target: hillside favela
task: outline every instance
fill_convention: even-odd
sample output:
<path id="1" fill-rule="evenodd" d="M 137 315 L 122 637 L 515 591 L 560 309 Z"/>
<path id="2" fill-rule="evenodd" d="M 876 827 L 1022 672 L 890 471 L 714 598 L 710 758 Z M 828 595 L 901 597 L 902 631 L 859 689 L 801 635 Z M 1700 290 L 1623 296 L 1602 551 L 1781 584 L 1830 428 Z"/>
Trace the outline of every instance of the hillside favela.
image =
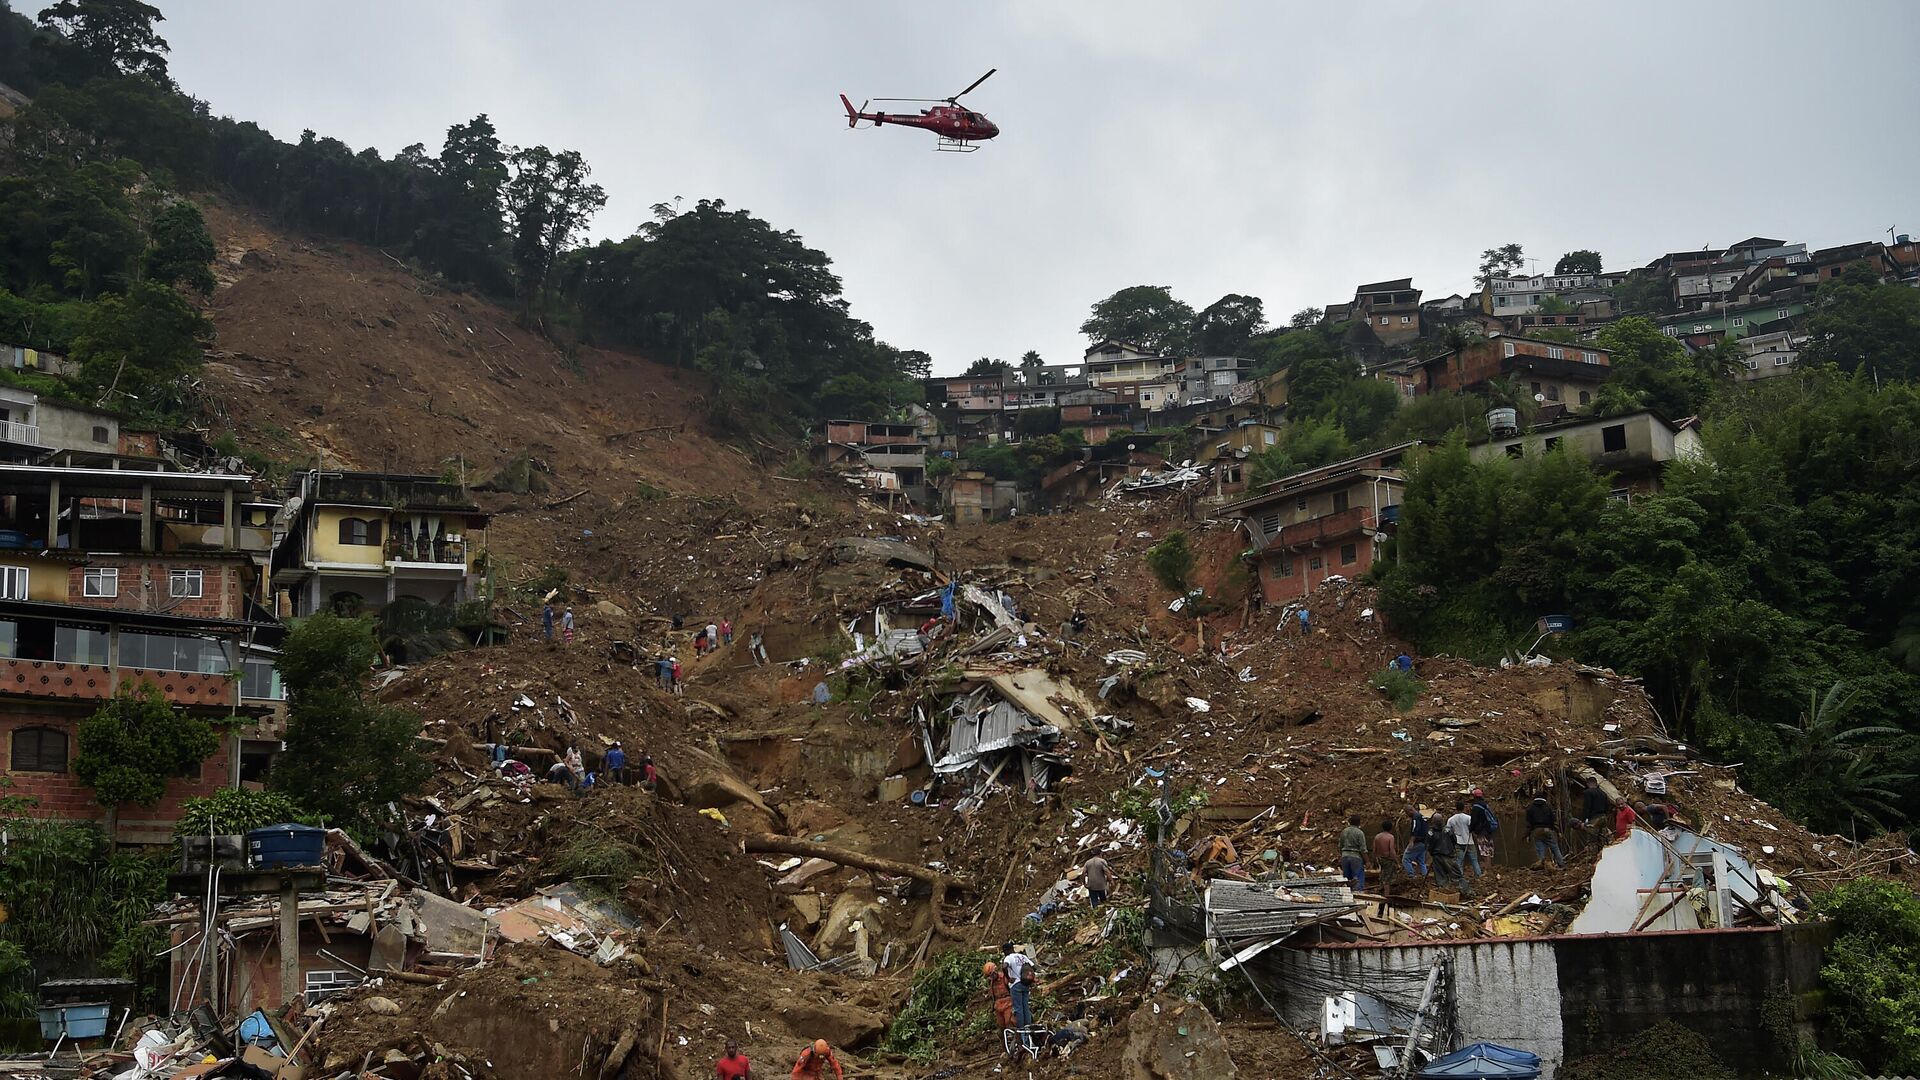
<path id="1" fill-rule="evenodd" d="M 973 1080 L 1839 1080 L 1920 1074 L 1920 310 L 1920 7 L 1901 2 L 1559 5 L 1130 4 L 480 4 L 210 0 L 0 0 L 0 1080 Z"/>

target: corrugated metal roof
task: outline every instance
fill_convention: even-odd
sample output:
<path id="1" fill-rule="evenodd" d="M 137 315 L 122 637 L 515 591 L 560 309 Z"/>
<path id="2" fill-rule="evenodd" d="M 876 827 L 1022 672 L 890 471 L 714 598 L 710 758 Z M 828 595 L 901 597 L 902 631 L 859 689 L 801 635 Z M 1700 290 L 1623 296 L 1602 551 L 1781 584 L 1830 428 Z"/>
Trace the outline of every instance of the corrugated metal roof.
<path id="1" fill-rule="evenodd" d="M 1050 745 L 1060 737 L 1060 729 L 1050 724 L 1041 723 L 1009 702 L 999 701 L 982 715 L 977 712 L 964 713 L 955 719 L 951 728 L 947 753 L 934 766 L 936 772 L 945 773 L 959 771 L 970 766 L 979 755 L 1018 746 Z"/>

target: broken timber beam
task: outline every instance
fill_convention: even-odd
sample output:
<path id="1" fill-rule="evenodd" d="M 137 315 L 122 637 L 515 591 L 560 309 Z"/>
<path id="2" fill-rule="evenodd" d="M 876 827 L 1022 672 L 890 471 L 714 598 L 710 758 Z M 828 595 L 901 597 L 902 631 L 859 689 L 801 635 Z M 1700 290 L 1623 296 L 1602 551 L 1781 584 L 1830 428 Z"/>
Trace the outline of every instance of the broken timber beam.
<path id="1" fill-rule="evenodd" d="M 1625 796 L 1613 785 L 1590 766 L 1579 765 L 1570 770 L 1575 777 L 1590 785 L 1599 787 L 1616 806 L 1627 803 Z"/>
<path id="2" fill-rule="evenodd" d="M 767 833 L 746 835 L 743 842 L 744 853 L 778 853 L 818 859 L 886 875 L 909 877 L 929 885 L 932 891 L 930 899 L 934 930 L 944 938 L 957 939 L 957 935 L 945 925 L 941 912 L 941 906 L 949 889 L 972 891 L 973 885 L 969 879 L 950 876 L 930 868 L 880 857 L 799 838 Z"/>

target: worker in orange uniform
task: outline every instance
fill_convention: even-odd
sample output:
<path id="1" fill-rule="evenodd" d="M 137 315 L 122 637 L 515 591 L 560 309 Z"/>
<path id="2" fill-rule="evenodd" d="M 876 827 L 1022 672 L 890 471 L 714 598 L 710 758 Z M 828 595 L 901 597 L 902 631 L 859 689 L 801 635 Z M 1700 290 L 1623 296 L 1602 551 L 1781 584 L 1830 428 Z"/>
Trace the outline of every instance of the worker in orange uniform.
<path id="1" fill-rule="evenodd" d="M 985 962 L 981 968 L 987 980 L 987 992 L 999 1025 L 1003 1029 L 1013 1028 L 1016 1024 L 1011 996 L 1011 985 L 1006 974 L 994 962 Z"/>
<path id="2" fill-rule="evenodd" d="M 831 1066 L 832 1073 L 836 1080 L 842 1080 L 843 1076 L 842 1068 L 835 1058 L 827 1041 L 823 1039 L 816 1039 L 812 1046 L 804 1050 L 796 1062 L 791 1075 L 791 1080 L 820 1080 L 825 1077 L 827 1067 Z"/>

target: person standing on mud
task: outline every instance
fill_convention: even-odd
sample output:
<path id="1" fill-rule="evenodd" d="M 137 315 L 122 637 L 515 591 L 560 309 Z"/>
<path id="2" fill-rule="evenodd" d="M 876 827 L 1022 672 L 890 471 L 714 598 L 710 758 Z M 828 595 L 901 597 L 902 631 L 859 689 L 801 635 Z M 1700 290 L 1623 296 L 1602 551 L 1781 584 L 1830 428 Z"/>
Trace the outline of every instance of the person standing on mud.
<path id="1" fill-rule="evenodd" d="M 727 1039 L 725 1046 L 725 1054 L 716 1062 L 715 1073 L 717 1080 L 752 1080 L 752 1073 L 749 1059 L 740 1050 L 736 1039 Z"/>
<path id="2" fill-rule="evenodd" d="M 987 962 L 983 964 L 982 970 L 987 980 L 987 993 L 999 1026 L 1003 1029 L 1013 1028 L 1016 1024 L 1011 995 L 1010 983 L 1006 974 L 994 962 Z"/>
<path id="3" fill-rule="evenodd" d="M 562 619 L 563 639 L 565 643 L 572 644 L 574 637 L 574 615 L 571 607 L 569 604 L 564 611 Z"/>
<path id="4" fill-rule="evenodd" d="M 550 645 L 553 638 L 555 619 L 554 608 L 550 600 L 543 604 L 542 615 L 542 623 L 544 638 Z"/>
<path id="5" fill-rule="evenodd" d="M 1339 835 L 1339 852 L 1341 871 L 1355 892 L 1365 891 L 1365 855 L 1368 849 L 1368 841 L 1360 826 L 1360 819 L 1356 814 L 1348 817 L 1348 824 Z"/>
<path id="6" fill-rule="evenodd" d="M 734 633 L 730 619 L 723 617 L 720 622 L 718 628 L 720 639 L 722 645 L 731 646 Z"/>
<path id="7" fill-rule="evenodd" d="M 751 632 L 749 640 L 749 650 L 755 666 L 763 666 L 767 661 L 767 656 L 764 646 L 763 634 L 761 630 L 756 629 Z"/>
<path id="8" fill-rule="evenodd" d="M 1311 632 L 1310 614 L 1308 609 L 1303 606 L 1298 612 L 1298 621 L 1302 637 L 1310 636 Z"/>
<path id="9" fill-rule="evenodd" d="M 684 692 L 682 680 L 682 666 L 680 660 L 676 657 L 672 659 L 670 672 L 673 695 L 678 696 L 684 696 Z"/>

